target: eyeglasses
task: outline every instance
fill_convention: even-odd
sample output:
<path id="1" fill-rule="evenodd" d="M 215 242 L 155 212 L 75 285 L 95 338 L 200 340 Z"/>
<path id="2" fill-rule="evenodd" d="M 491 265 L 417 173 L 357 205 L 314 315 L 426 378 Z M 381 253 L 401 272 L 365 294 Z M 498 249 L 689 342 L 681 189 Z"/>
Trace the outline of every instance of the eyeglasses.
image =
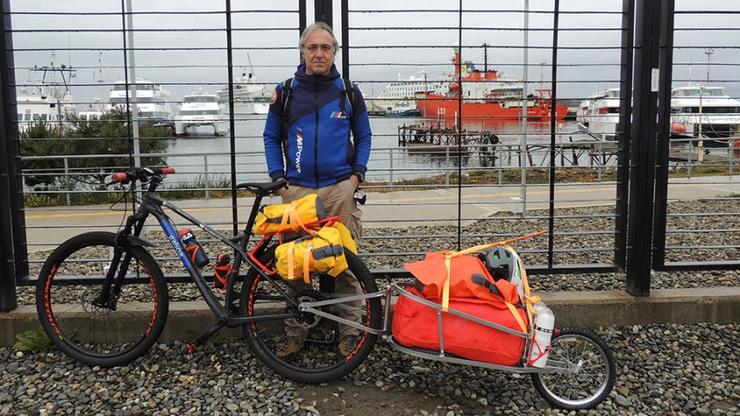
<path id="1" fill-rule="evenodd" d="M 318 45 L 314 44 L 310 44 L 310 45 L 305 46 L 305 48 L 309 53 L 310 54 L 316 54 L 320 49 L 323 53 L 328 54 L 332 54 L 334 51 L 333 45 L 326 44 Z"/>

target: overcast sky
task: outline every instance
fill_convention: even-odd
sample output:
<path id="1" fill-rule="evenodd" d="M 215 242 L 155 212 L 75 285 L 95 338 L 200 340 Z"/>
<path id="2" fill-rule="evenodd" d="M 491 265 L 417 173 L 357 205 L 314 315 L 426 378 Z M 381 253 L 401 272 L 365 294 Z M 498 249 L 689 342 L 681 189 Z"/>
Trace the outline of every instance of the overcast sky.
<path id="1" fill-rule="evenodd" d="M 82 15 L 93 12 L 121 13 L 121 0 L 67 1 L 10 0 L 12 12 L 64 12 L 70 15 L 12 15 L 13 36 L 17 83 L 25 83 L 29 78 L 28 67 L 50 63 L 70 65 L 78 69 L 72 92 L 77 102 L 90 102 L 95 96 L 107 101 L 109 84 L 123 78 L 122 15 Z M 414 74 L 425 67 L 430 79 L 442 79 L 451 69 L 452 46 L 458 43 L 458 12 L 371 13 L 366 10 L 405 9 L 457 10 L 458 2 L 428 0 L 424 1 L 352 0 L 350 4 L 350 46 L 351 79 L 359 83 L 367 96 L 378 95 L 387 82 Z M 191 12 L 195 14 L 140 14 L 134 16 L 134 46 L 143 49 L 135 52 L 137 75 L 166 85 L 174 102 L 200 86 L 214 93 L 227 79 L 225 4 L 217 1 L 187 0 L 133 0 L 133 12 Z M 621 15 L 621 0 L 562 0 L 560 20 L 560 29 L 559 38 L 558 96 L 562 98 L 584 97 L 599 89 L 618 85 L 619 75 Z M 235 78 L 247 70 L 249 55 L 259 81 L 272 84 L 291 76 L 297 63 L 298 20 L 297 1 L 246 1 L 232 0 L 232 36 L 235 49 L 233 53 Z M 736 14 L 680 14 L 676 16 L 674 85 L 684 85 L 689 79 L 704 80 L 707 72 L 705 47 L 713 47 L 711 74 L 712 84 L 725 86 L 731 95 L 740 97 L 740 25 Z M 489 43 L 488 63 L 510 78 L 522 78 L 524 1 L 465 1 L 463 19 L 463 46 L 463 59 L 483 66 L 483 43 Z M 544 12 L 553 10 L 553 0 L 530 0 L 529 5 L 529 79 L 535 82 L 530 88 L 538 87 L 540 78 L 549 83 L 550 77 L 553 14 Z M 739 10 L 739 0 L 676 0 L 676 10 Z M 334 25 L 337 36 L 341 35 L 339 0 L 334 2 Z M 575 15 L 574 11 L 600 11 L 613 13 Z M 376 30 L 388 27 L 413 27 L 419 30 Z M 308 22 L 313 21 L 313 2 L 308 1 Z M 684 30 L 692 28 L 714 28 L 709 31 Z M 218 48 L 214 50 L 188 50 L 183 48 Z M 341 54 L 337 55 L 337 65 L 341 70 Z M 173 31 L 169 29 L 193 29 L 197 31 Z M 34 34 L 23 31 L 44 30 Z"/>

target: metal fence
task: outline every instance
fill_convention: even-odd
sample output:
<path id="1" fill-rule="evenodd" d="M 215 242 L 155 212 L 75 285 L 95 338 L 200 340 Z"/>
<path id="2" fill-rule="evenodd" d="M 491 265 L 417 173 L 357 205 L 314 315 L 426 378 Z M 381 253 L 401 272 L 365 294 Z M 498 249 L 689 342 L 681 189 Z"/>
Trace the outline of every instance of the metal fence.
<path id="1" fill-rule="evenodd" d="M 14 302 L 9 294 L 15 284 L 30 284 L 48 251 L 73 234 L 94 229 L 118 229 L 122 213 L 107 210 L 115 195 L 99 185 L 105 174 L 134 165 L 158 163 L 177 168 L 163 193 L 206 215 L 205 221 L 235 234 L 245 219 L 247 202 L 232 185 L 247 180 L 267 180 L 261 133 L 273 85 L 291 76 L 298 60 L 297 40 L 307 21 L 322 20 L 332 23 L 341 46 L 335 57 L 340 73 L 358 84 L 372 113 L 373 149 L 369 168 L 363 256 L 378 275 L 402 275 L 401 264 L 432 249 L 457 248 L 543 229 L 548 237 L 522 243 L 519 247 L 534 273 L 625 271 L 628 291 L 641 296 L 650 292 L 650 270 L 736 268 L 740 265 L 740 232 L 736 164 L 739 104 L 732 104 L 740 89 L 734 69 L 739 66 L 736 11 L 705 3 L 619 0 L 596 2 L 524 0 L 507 5 L 470 1 L 432 5 L 421 1 L 383 7 L 374 2 L 288 1 L 261 6 L 239 1 L 148 4 L 130 0 L 44 5 L 4 0 L 3 115 L 2 229 L 4 310 Z M 222 112 L 209 133 L 186 128 L 187 136 L 176 136 L 178 105 L 197 92 L 218 95 Z M 698 87 L 699 105 L 675 96 L 681 87 Z M 712 101 L 716 86 L 727 88 L 723 105 Z M 421 110 L 419 117 L 401 117 L 408 110 Z M 107 112 L 118 102 L 120 112 Z M 391 94 L 406 90 L 404 99 Z"/>

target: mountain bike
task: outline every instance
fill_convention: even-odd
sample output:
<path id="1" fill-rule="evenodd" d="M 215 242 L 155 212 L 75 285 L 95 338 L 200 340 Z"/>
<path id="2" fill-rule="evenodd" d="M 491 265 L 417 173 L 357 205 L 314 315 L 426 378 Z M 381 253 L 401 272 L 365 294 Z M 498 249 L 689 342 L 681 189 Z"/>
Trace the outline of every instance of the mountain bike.
<path id="1" fill-rule="evenodd" d="M 244 231 L 233 237 L 227 237 L 157 195 L 156 191 L 166 175 L 174 173 L 172 168 L 136 168 L 113 174 L 109 185 L 129 185 L 133 195 L 137 182 L 148 184 L 136 212 L 127 217 L 125 224 L 117 233 L 93 231 L 70 238 L 52 252 L 41 269 L 36 287 L 36 305 L 41 325 L 54 345 L 75 360 L 91 366 L 110 367 L 128 364 L 145 353 L 157 340 L 165 327 L 169 306 L 167 282 L 159 263 L 149 252 L 155 245 L 141 235 L 147 220 L 151 215 L 157 220 L 165 237 L 215 318 L 215 323 L 193 342 L 186 345 L 190 352 L 225 327 L 243 327 L 246 340 L 257 358 L 282 375 L 305 382 L 314 383 L 334 379 L 350 372 L 361 363 L 373 348 L 377 335 L 362 332 L 351 354 L 343 356 L 336 351 L 340 324 L 346 327 L 380 328 L 382 311 L 377 287 L 370 272 L 357 256 L 347 249 L 346 254 L 349 270 L 363 294 L 346 296 L 334 292 L 329 276 L 316 276 L 311 286 L 282 280 L 273 267 L 275 248 L 280 242 L 276 234 L 266 235 L 247 253 L 253 225 L 263 198 L 286 186 L 285 182 L 239 184 L 236 188 L 251 191 L 255 197 Z M 225 288 L 223 305 L 187 251 L 174 223 L 164 210 L 171 211 L 213 237 L 234 252 L 234 258 Z M 312 332 L 298 360 L 290 363 L 276 358 L 275 351 L 285 337 L 284 323 L 289 320 Z M 331 311 L 342 308 L 355 310 L 358 320 L 349 321 Z M 316 314 L 299 311 L 300 303 L 326 302 L 316 306 Z M 322 220 L 320 226 L 339 218 L 332 217 Z M 319 319 L 320 315 L 337 320 Z"/>

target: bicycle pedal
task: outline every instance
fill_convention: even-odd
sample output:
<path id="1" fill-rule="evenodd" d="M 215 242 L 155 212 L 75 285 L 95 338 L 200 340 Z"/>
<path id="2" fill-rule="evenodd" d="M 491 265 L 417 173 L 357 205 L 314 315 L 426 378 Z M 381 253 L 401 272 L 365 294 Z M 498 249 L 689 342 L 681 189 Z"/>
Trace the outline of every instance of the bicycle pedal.
<path id="1" fill-rule="evenodd" d="M 186 353 L 189 354 L 193 354 L 198 347 L 198 344 L 196 343 L 188 343 L 185 345 Z"/>

